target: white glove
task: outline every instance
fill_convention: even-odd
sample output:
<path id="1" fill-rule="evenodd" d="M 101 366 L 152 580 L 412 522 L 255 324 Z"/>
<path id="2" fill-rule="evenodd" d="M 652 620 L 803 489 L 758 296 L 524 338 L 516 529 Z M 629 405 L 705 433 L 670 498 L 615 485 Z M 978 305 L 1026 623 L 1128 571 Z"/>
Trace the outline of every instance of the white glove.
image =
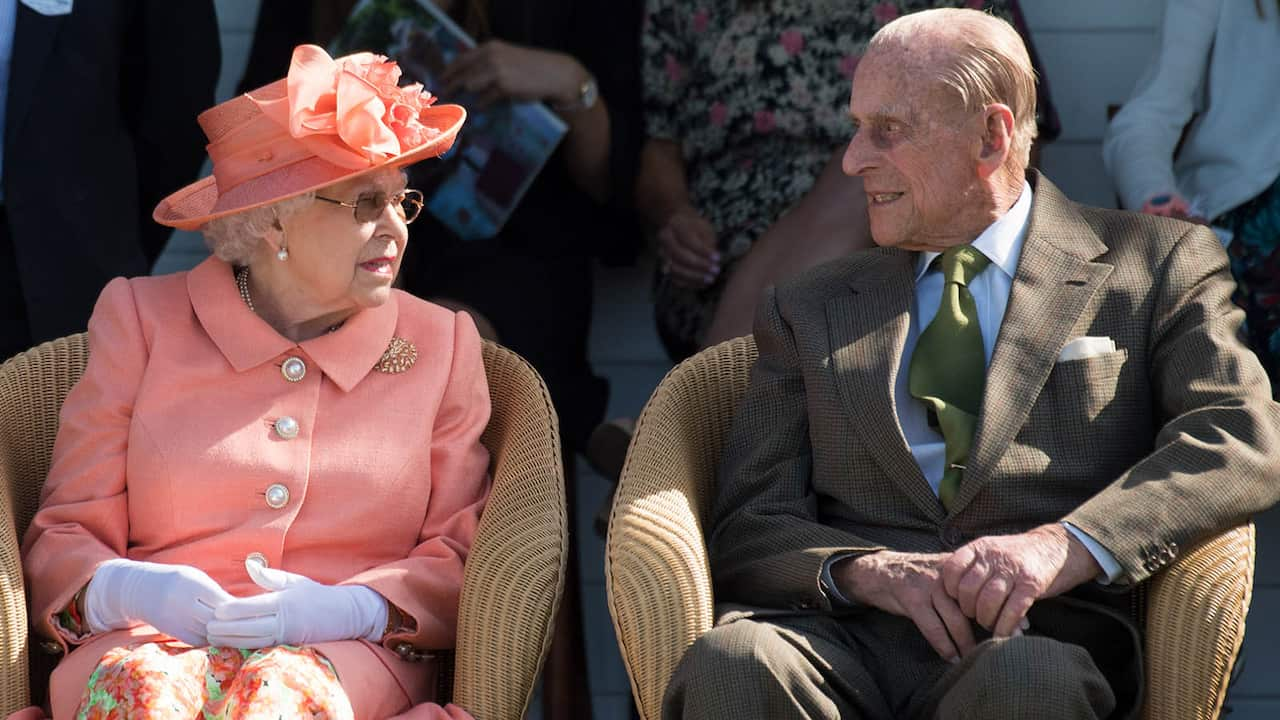
<path id="1" fill-rule="evenodd" d="M 203 571 L 191 566 L 115 559 L 105 562 L 97 568 L 85 592 L 85 622 L 94 633 L 127 628 L 141 622 L 194 647 L 206 645 L 206 623 L 212 619 L 215 609 L 223 603 L 235 599 Z"/>
<path id="2" fill-rule="evenodd" d="M 257 585 L 272 592 L 252 597 L 233 599 L 217 607 L 207 629 L 209 643 L 214 646 L 253 649 L 282 645 L 302 645 L 331 641 L 361 639 L 378 642 L 384 633 L 388 615 L 386 599 L 366 586 L 333 586 L 321 584 L 301 575 L 264 567 L 258 562 L 246 561 L 246 570 Z"/>

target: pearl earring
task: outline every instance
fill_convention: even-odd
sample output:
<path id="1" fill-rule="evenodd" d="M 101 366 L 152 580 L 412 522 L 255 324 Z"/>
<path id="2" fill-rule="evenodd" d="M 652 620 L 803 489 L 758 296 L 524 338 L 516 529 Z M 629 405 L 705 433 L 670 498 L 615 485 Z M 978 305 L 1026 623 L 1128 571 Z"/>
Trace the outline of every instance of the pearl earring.
<path id="1" fill-rule="evenodd" d="M 279 249 L 276 254 L 277 259 L 282 262 L 287 260 L 289 256 L 287 248 L 286 240 L 284 236 L 284 230 L 278 218 L 273 215 L 273 227 L 281 233 L 281 244 Z"/>

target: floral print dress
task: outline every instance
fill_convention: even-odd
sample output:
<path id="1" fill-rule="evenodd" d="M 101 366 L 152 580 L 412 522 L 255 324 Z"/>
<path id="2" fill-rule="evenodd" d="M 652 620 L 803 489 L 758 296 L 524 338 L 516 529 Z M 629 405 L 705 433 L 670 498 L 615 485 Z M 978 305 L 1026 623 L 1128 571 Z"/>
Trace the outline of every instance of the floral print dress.
<path id="1" fill-rule="evenodd" d="M 145 718 L 220 720 L 276 720 L 280 718 L 311 718 L 315 720 L 350 720 L 354 713 L 330 663 L 312 649 L 282 646 L 255 651 L 212 647 L 194 648 L 178 642 L 152 642 L 109 650 L 91 676 L 76 714 L 77 720 Z"/>
<path id="2" fill-rule="evenodd" d="M 1009 20 L 1009 2 L 974 0 L 755 0 L 647 0 L 642 35 L 645 118 L 647 137 L 676 140 L 682 147 L 692 205 L 715 227 L 725 268 L 745 255 L 761 233 L 806 193 L 835 151 L 849 140 L 852 130 L 846 116 L 851 78 L 868 41 L 880 27 L 902 14 L 935 7 L 989 8 Z M 677 359 L 695 352 L 711 319 L 727 273 L 722 272 L 716 283 L 702 291 L 681 288 L 660 279 L 656 294 L 657 325 L 669 352 Z"/>

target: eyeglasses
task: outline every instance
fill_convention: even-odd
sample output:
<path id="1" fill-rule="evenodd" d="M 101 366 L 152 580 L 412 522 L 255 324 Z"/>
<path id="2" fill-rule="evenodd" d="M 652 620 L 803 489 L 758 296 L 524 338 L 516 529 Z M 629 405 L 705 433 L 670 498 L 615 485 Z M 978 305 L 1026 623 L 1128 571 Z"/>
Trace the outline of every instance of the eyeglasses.
<path id="1" fill-rule="evenodd" d="M 352 203 L 316 195 L 316 199 L 353 209 L 354 218 L 359 223 L 376 222 L 382 214 L 384 208 L 390 203 L 406 224 L 412 223 L 419 215 L 424 205 L 424 194 L 411 188 L 392 194 L 381 191 L 362 194 Z"/>

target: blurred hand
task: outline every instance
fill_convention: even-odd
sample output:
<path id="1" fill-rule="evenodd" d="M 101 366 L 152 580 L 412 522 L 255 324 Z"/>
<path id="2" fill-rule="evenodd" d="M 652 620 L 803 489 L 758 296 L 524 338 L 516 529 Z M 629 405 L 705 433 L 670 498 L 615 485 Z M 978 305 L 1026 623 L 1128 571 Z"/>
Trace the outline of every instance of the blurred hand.
<path id="1" fill-rule="evenodd" d="M 832 575 L 840 591 L 847 597 L 890 613 L 911 619 L 929 643 L 941 657 L 954 662 L 970 652 L 975 644 L 970 622 L 952 597 L 945 592 L 940 581 L 943 564 L 950 556 L 944 553 L 932 554 L 881 551 L 840 561 L 832 569 Z"/>
<path id="2" fill-rule="evenodd" d="M 474 107 L 483 109 L 500 100 L 523 101 L 545 101 L 555 104 L 571 104 L 578 100 L 580 87 L 589 75 L 578 61 L 566 54 L 521 46 L 497 40 L 489 40 L 459 55 L 445 70 L 440 78 L 443 85 L 441 95 L 450 96 L 463 92 L 475 95 Z"/>
<path id="3" fill-rule="evenodd" d="M 85 594 L 85 621 L 92 632 L 122 629 L 141 623 L 149 624 L 159 631 L 194 647 L 207 645 L 206 626 L 222 603 L 235 599 L 203 571 L 190 566 L 143 562 L 124 559 L 108 560 L 97 568 Z"/>
<path id="4" fill-rule="evenodd" d="M 1142 213 L 1174 218 L 1205 225 L 1210 224 L 1207 219 L 1198 215 L 1192 215 L 1190 203 L 1178 193 L 1168 193 L 1154 196 L 1148 199 L 1142 207 Z"/>
<path id="5" fill-rule="evenodd" d="M 365 639 L 375 643 L 380 640 L 387 622 L 387 605 L 381 595 L 365 586 L 333 586 L 321 584 L 301 575 L 264 567 L 260 563 L 249 561 L 244 564 L 254 582 L 270 592 L 249 598 L 234 598 L 217 608 L 207 630 L 209 645 L 250 649 L 283 645 L 301 645 L 340 640 Z"/>
<path id="6" fill-rule="evenodd" d="M 663 273 L 669 276 L 673 284 L 694 289 L 706 288 L 715 281 L 721 270 L 715 232 L 711 224 L 691 207 L 686 207 L 673 212 L 657 233 L 658 253 Z"/>
<path id="7" fill-rule="evenodd" d="M 1061 524 L 1051 523 L 1017 535 L 983 537 L 958 549 L 943 563 L 941 581 L 947 595 L 958 603 L 960 610 L 999 637 L 1010 637 L 1022 626 L 1027 612 L 1036 600 L 1061 594 L 1095 578 L 1101 573 L 1101 568 L 1086 547 Z"/>

